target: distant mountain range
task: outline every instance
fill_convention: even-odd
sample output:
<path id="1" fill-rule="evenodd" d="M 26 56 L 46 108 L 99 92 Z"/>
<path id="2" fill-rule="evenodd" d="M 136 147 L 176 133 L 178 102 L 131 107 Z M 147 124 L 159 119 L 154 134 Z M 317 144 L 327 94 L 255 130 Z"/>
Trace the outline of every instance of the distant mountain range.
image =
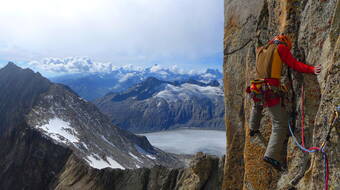
<path id="1" fill-rule="evenodd" d="M 162 68 L 156 65 L 155 66 L 146 68 L 140 68 L 122 67 L 113 69 L 109 72 L 94 73 L 80 74 L 72 74 L 51 78 L 51 81 L 64 84 L 68 86 L 78 94 L 87 100 L 92 101 L 105 95 L 110 92 L 118 92 L 126 90 L 134 85 L 143 81 L 149 77 L 154 77 L 166 81 L 186 81 L 190 79 L 195 80 L 201 82 L 209 82 L 215 80 L 221 82 L 223 77 L 221 72 L 216 69 L 208 69 L 204 72 L 200 73 L 187 73 L 181 72 L 175 69 Z"/>
<path id="2" fill-rule="evenodd" d="M 180 128 L 220 129 L 225 130 L 224 119 L 224 109 L 223 98 L 224 96 L 222 86 L 218 81 L 214 80 L 207 83 L 202 82 L 192 79 L 180 82 L 176 81 L 175 82 L 160 80 L 154 77 L 149 77 L 144 81 L 120 93 L 109 93 L 105 96 L 94 101 L 98 108 L 104 113 L 110 117 L 114 125 L 119 127 L 136 133 L 140 133 Z"/>

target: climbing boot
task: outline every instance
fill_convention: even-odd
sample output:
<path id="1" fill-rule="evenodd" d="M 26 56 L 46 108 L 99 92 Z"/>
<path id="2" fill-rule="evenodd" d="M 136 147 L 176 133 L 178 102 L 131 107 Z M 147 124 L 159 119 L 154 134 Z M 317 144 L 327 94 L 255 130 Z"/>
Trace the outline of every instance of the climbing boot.
<path id="1" fill-rule="evenodd" d="M 251 130 L 250 128 L 249 132 L 249 136 L 252 137 L 255 135 L 260 133 L 260 131 L 258 130 Z"/>
<path id="2" fill-rule="evenodd" d="M 280 162 L 269 157 L 266 156 L 262 159 L 267 163 L 268 163 L 277 170 L 281 172 L 287 171 L 286 170 L 286 169 Z"/>

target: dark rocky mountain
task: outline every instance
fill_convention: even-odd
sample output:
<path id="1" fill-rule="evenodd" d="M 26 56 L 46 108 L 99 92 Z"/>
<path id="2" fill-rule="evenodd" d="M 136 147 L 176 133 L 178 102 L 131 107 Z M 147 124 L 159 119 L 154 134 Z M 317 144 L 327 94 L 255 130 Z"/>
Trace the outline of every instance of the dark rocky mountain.
<path id="1" fill-rule="evenodd" d="M 175 70 L 164 68 L 159 68 L 156 64 L 155 66 L 142 69 L 124 68 L 118 68 L 106 73 L 97 73 L 77 74 L 73 74 L 65 75 L 57 77 L 51 79 L 52 81 L 64 84 L 70 87 L 82 97 L 87 100 L 91 101 L 102 97 L 106 94 L 110 92 L 117 92 L 124 91 L 133 86 L 143 81 L 149 77 L 154 77 L 162 80 L 169 81 L 184 81 L 189 79 L 193 79 L 199 81 L 211 81 L 215 80 L 222 81 L 222 73 L 215 69 L 207 69 L 205 72 L 192 74 L 186 73 L 182 73 Z"/>
<path id="2" fill-rule="evenodd" d="M 91 170 L 90 167 L 99 169 L 107 167 L 112 168 L 129 169 L 159 165 L 170 167 L 176 167 L 183 166 L 175 156 L 164 152 L 152 146 L 145 137 L 136 135 L 113 126 L 108 118 L 100 112 L 93 104 L 86 102 L 65 86 L 52 83 L 39 74 L 27 69 L 22 69 L 11 63 L 0 70 L 0 171 L 0 189 L 45 189 L 62 173 L 70 170 L 64 167 L 72 160 L 88 169 L 83 171 Z"/>
<path id="3" fill-rule="evenodd" d="M 48 80 L 44 78 L 38 73 L 35 74 L 34 72 L 28 69 L 22 69 L 18 67 L 13 63 L 9 63 L 7 66 L 0 70 L 0 123 L 0 133 L 3 133 L 6 129 L 11 129 L 12 127 L 24 122 L 24 117 L 22 117 L 26 112 L 27 114 L 36 102 L 36 100 L 40 94 L 48 90 L 51 84 Z"/>
<path id="4" fill-rule="evenodd" d="M 225 130 L 223 118 L 224 116 L 223 90 L 217 81 L 212 81 L 208 84 L 191 79 L 184 82 L 172 82 L 159 80 L 153 77 L 149 77 L 144 81 L 123 92 L 117 93 L 110 93 L 103 97 L 95 101 L 95 103 L 103 113 L 107 114 L 115 125 L 123 129 L 139 133 L 164 130 L 179 128 L 185 128 L 218 129 Z"/>

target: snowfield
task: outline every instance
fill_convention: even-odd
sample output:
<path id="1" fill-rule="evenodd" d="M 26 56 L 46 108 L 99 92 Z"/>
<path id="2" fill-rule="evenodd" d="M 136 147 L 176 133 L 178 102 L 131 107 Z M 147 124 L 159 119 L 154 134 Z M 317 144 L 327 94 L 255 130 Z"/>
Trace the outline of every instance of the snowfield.
<path id="1" fill-rule="evenodd" d="M 45 133 L 43 134 L 45 134 L 58 142 L 59 142 L 67 144 L 73 143 L 71 144 L 79 143 L 79 140 L 77 131 L 72 128 L 69 122 L 63 121 L 62 119 L 58 118 L 53 118 L 48 121 L 48 123 L 40 126 L 35 126 L 40 129 Z M 113 168 L 126 169 L 122 166 L 117 162 L 111 158 L 109 157 L 106 158 L 107 162 L 101 158 L 96 154 L 91 154 L 93 155 L 87 156 L 85 160 L 88 162 L 91 167 L 95 168 L 100 169 L 108 167 Z M 115 146 L 103 136 L 102 135 L 103 140 L 113 146 Z M 87 145 L 84 143 L 82 143 L 86 149 L 88 149 Z"/>
<path id="2" fill-rule="evenodd" d="M 91 156 L 86 157 L 88 162 L 91 167 L 99 169 L 108 168 L 106 167 L 117 169 L 124 169 L 122 170 L 126 169 L 117 162 L 111 158 L 109 157 L 105 158 L 108 160 L 106 161 L 102 159 L 96 154 L 93 155 L 89 155 Z"/>
<path id="3" fill-rule="evenodd" d="M 45 134 L 58 142 L 61 142 L 66 144 L 73 143 L 71 144 L 78 143 L 79 143 L 78 133 L 71 127 L 69 122 L 63 121 L 62 119 L 58 118 L 53 118 L 49 120 L 48 123 L 41 126 L 36 126 L 36 128 L 42 129 L 42 130 Z"/>

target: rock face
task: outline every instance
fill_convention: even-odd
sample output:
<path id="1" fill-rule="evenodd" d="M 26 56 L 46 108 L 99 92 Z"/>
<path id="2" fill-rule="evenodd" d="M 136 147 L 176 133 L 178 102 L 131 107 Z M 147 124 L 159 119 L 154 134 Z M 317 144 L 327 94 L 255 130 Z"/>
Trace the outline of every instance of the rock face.
<path id="1" fill-rule="evenodd" d="M 217 81 L 212 81 L 209 83 L 203 83 L 192 79 L 184 82 L 171 82 L 159 80 L 153 77 L 149 78 L 125 91 L 120 93 L 110 93 L 94 102 L 102 112 L 109 116 L 115 126 L 134 132 L 139 133 L 181 128 L 220 129 L 225 129 L 224 120 L 223 91 Z"/>
<path id="2" fill-rule="evenodd" d="M 319 76 L 302 74 L 289 69 L 284 75 L 291 83 L 288 95 L 290 103 L 286 105 L 288 112 L 297 113 L 294 122 L 296 128 L 294 133 L 300 143 L 301 123 L 301 90 L 303 85 L 304 89 L 305 135 L 306 147 L 319 146 L 324 142 L 329 132 L 331 137 L 325 149 L 329 159 L 330 169 L 329 189 L 339 189 L 340 163 L 339 129 L 340 123 L 339 119 L 331 120 L 335 115 L 335 107 L 340 105 L 340 39 L 339 35 L 340 27 L 340 0 L 317 1 L 313 0 L 292 1 L 258 0 L 249 1 L 245 0 L 225 0 L 225 26 L 224 49 L 224 74 L 227 140 L 227 154 L 224 171 L 223 189 L 263 190 L 270 189 L 286 190 L 291 189 L 308 189 L 315 190 L 323 189 L 324 183 L 324 174 L 322 154 L 318 153 L 310 154 L 304 153 L 297 148 L 292 139 L 287 137 L 287 151 L 282 154 L 282 159 L 287 161 L 288 171 L 280 174 L 261 161 L 270 135 L 271 127 L 269 116 L 266 112 L 261 125 L 261 135 L 254 138 L 248 137 L 249 118 L 252 101 L 246 95 L 245 90 L 251 79 L 255 79 L 255 48 L 265 43 L 279 33 L 284 32 L 292 36 L 294 43 L 292 53 L 301 61 L 311 65 L 321 64 L 323 68 L 322 72 Z"/>

